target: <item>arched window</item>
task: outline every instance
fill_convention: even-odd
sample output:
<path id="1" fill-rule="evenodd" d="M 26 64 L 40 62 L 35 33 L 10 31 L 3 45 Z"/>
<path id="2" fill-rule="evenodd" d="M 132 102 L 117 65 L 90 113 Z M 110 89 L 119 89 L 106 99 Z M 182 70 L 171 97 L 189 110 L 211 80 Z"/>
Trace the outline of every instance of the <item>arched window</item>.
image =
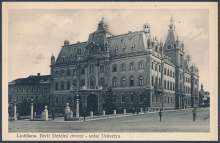
<path id="1" fill-rule="evenodd" d="M 90 77 L 90 83 L 89 81 L 90 85 L 90 88 L 93 89 L 95 88 L 96 84 L 96 82 L 95 77 L 91 76 L 93 77 Z"/>
<path id="2" fill-rule="evenodd" d="M 151 77 L 151 83 L 153 87 L 154 85 L 154 76 Z"/>
<path id="3" fill-rule="evenodd" d="M 123 63 L 121 65 L 121 71 L 126 71 L 126 65 L 127 64 Z"/>
<path id="4" fill-rule="evenodd" d="M 134 62 L 131 62 L 129 65 L 129 70 L 134 70 Z"/>
<path id="5" fill-rule="evenodd" d="M 112 87 L 117 87 L 117 78 L 115 77 L 113 77 L 112 82 Z"/>
<path id="6" fill-rule="evenodd" d="M 134 86 L 134 77 L 132 76 L 130 76 L 129 80 L 129 84 L 130 86 Z"/>
<path id="7" fill-rule="evenodd" d="M 112 72 L 117 72 L 117 65 L 115 63 L 112 67 Z"/>
<path id="8" fill-rule="evenodd" d="M 121 79 L 121 86 L 124 87 L 126 86 L 126 79 L 127 78 L 123 77 Z"/>
<path id="9" fill-rule="evenodd" d="M 143 86 L 144 84 L 143 76 L 139 76 L 139 80 L 138 84 L 139 86 Z"/>
<path id="10" fill-rule="evenodd" d="M 138 64 L 138 69 L 144 69 L 144 66 L 143 61 L 140 61 Z"/>

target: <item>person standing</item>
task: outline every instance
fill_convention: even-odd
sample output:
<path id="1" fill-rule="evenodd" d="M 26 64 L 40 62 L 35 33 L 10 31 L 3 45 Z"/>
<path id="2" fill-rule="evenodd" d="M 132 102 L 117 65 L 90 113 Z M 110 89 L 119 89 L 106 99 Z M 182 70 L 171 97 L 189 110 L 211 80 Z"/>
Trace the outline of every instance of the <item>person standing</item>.
<path id="1" fill-rule="evenodd" d="M 195 122 L 196 121 L 197 111 L 196 107 L 194 107 L 192 111 L 193 117 L 193 122 Z"/>
<path id="2" fill-rule="evenodd" d="M 162 108 L 161 110 L 160 108 L 159 113 L 160 122 L 162 122 Z"/>

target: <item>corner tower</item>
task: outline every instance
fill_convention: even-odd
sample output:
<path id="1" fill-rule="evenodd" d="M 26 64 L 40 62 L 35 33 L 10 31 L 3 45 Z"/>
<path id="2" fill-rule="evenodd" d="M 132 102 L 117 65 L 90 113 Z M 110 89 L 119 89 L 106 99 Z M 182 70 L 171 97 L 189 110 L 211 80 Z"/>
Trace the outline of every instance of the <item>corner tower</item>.
<path id="1" fill-rule="evenodd" d="M 184 81 L 184 73 L 183 75 L 184 69 L 183 71 L 184 65 L 184 46 L 183 42 L 180 41 L 178 36 L 176 35 L 176 31 L 173 18 L 171 17 L 169 26 L 168 31 L 168 32 L 164 46 L 164 51 L 167 56 L 171 57 L 171 60 L 176 67 L 175 70 L 175 83 L 176 101 L 176 108 L 178 109 L 182 107 L 183 105 Z"/>

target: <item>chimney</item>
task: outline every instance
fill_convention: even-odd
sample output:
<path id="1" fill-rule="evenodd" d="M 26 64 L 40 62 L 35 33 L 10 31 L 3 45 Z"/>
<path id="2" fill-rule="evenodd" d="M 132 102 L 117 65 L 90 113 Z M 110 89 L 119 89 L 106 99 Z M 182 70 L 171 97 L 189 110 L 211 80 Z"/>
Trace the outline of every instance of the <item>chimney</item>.
<path id="1" fill-rule="evenodd" d="M 37 76 L 40 76 L 40 73 L 37 73 Z"/>

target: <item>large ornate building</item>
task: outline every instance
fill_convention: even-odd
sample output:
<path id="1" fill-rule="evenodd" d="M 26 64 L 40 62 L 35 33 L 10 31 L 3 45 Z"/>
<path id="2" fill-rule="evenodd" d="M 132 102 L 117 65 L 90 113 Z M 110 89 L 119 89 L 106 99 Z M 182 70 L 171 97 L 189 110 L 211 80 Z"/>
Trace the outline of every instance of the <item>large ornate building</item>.
<path id="1" fill-rule="evenodd" d="M 144 110 L 157 110 L 161 108 L 167 109 L 184 108 L 198 105 L 198 91 L 199 79 L 198 68 L 194 65 L 190 63 L 190 57 L 185 54 L 184 47 L 184 43 L 180 40 L 176 34 L 175 26 L 173 20 L 171 19 L 166 40 L 164 43 L 158 40 L 151 33 L 149 24 L 144 24 L 142 31 L 129 32 L 125 34 L 115 36 L 111 34 L 103 18 L 98 24 L 97 30 L 89 35 L 88 41 L 71 44 L 66 40 L 57 58 L 51 56 L 51 93 L 52 101 L 50 106 L 57 112 L 63 112 L 65 104 L 68 101 L 75 111 L 75 99 L 79 97 L 80 105 L 80 113 L 87 110 L 87 113 L 92 110 L 96 114 L 101 114 L 103 109 L 110 113 L 114 108 L 120 113 L 124 108 L 128 111 L 143 109 Z"/>

